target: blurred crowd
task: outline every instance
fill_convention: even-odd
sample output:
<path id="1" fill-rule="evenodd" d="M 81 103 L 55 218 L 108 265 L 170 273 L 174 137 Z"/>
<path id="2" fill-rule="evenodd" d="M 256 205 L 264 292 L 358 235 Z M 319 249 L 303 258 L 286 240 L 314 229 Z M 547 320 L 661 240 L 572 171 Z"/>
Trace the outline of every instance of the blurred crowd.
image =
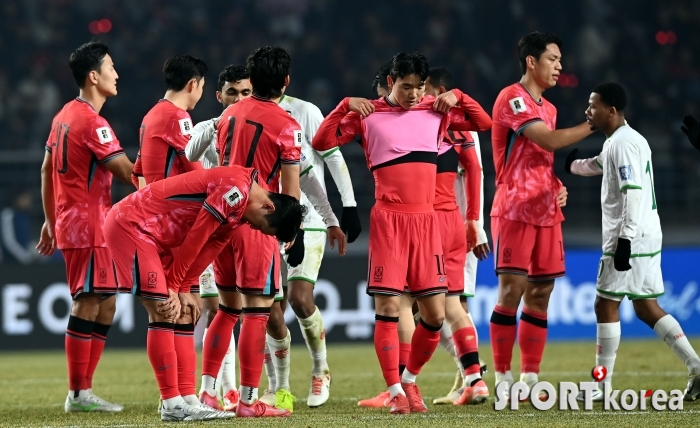
<path id="1" fill-rule="evenodd" d="M 624 85 L 629 95 L 628 121 L 648 139 L 654 153 L 660 214 L 665 228 L 692 223 L 700 206 L 700 190 L 693 184 L 700 179 L 700 156 L 691 149 L 678 129 L 684 113 L 700 116 L 700 38 L 696 30 L 700 20 L 700 0 L 584 0 L 577 2 L 534 0 L 398 0 L 384 1 L 356 0 L 351 3 L 335 0 L 116 0 L 108 2 L 89 0 L 3 0 L 0 4 L 0 118 L 0 186 L 8 190 L 0 194 L 0 207 L 12 207 L 18 194 L 27 191 L 34 194 L 33 203 L 25 210 L 40 219 L 39 168 L 52 116 L 67 101 L 78 94 L 66 61 L 72 49 L 93 38 L 107 43 L 119 74 L 119 96 L 108 101 L 101 114 L 110 122 L 130 157 L 135 159 L 141 118 L 165 92 L 161 70 L 165 58 L 182 52 L 203 58 L 210 67 L 204 96 L 191 115 L 195 122 L 220 114 L 214 95 L 217 74 L 227 63 L 242 63 L 255 47 L 272 44 L 284 46 L 292 54 L 292 78 L 288 93 L 314 103 L 326 114 L 345 96 L 375 97 L 370 84 L 379 66 L 399 51 L 418 50 L 426 55 L 432 65 L 449 67 L 457 84 L 490 111 L 500 89 L 520 79 L 516 47 L 519 37 L 533 30 L 555 31 L 563 40 L 563 74 L 559 86 L 544 93 L 559 109 L 558 126 L 565 127 L 581 122 L 591 88 L 602 81 L 614 80 Z M 569 190 L 569 202 L 565 214 L 580 226 L 600 224 L 599 192 L 600 180 L 565 177 L 560 164 L 557 171 Z M 358 147 L 345 148 L 361 211 L 366 219 L 373 200 L 373 181 Z M 488 210 L 494 185 L 489 134 L 481 136 Z M 583 154 L 595 154 L 602 144 L 603 136 L 596 134 L 580 145 Z M 131 190 L 118 184 L 115 193 L 116 199 Z M 339 202 L 333 184 L 328 187 L 335 207 Z"/>

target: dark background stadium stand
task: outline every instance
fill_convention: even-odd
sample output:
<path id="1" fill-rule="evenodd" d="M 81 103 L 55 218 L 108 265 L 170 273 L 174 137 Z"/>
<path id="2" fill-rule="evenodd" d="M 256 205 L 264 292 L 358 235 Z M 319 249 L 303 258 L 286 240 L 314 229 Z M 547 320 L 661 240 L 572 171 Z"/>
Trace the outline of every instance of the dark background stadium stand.
<path id="1" fill-rule="evenodd" d="M 326 114 L 345 96 L 375 97 L 369 85 L 378 67 L 398 51 L 420 50 L 434 66 L 446 66 L 453 72 L 457 85 L 482 104 L 489 113 L 500 89 L 520 79 L 515 47 L 519 37 L 537 29 L 557 32 L 563 40 L 563 75 L 558 86 L 544 95 L 559 108 L 559 128 L 581 123 L 592 86 L 611 79 L 624 85 L 629 95 L 628 121 L 648 139 L 654 153 L 655 185 L 666 245 L 696 244 L 700 233 L 697 226 L 700 207 L 700 154 L 694 151 L 678 128 L 684 114 L 700 115 L 700 39 L 696 30 L 700 19 L 699 0 L 637 1 L 584 0 L 579 2 L 524 0 L 463 1 L 455 0 L 396 0 L 384 2 L 357 0 L 352 2 L 313 0 L 239 0 L 235 1 L 129 0 L 98 2 L 87 0 L 3 0 L 0 4 L 0 184 L 0 208 L 12 206 L 15 195 L 27 189 L 37 195 L 29 212 L 36 237 L 43 218 L 39 201 L 40 165 L 52 115 L 78 92 L 66 62 L 72 49 L 94 37 L 108 43 L 119 74 L 119 96 L 109 100 L 101 113 L 111 124 L 132 161 L 138 148 L 138 132 L 142 117 L 164 93 L 161 67 L 167 56 L 186 53 L 204 58 L 210 68 L 204 96 L 191 115 L 195 122 L 218 115 L 221 110 L 214 97 L 217 73 L 228 63 L 243 63 L 253 48 L 276 43 L 290 50 L 293 59 L 292 80 L 288 93 L 317 104 Z M 570 190 L 564 230 L 568 245 L 598 247 L 600 240 L 600 179 L 567 178 L 561 165 L 566 153 L 558 153 L 557 173 Z M 365 229 L 361 241 L 350 249 L 364 252 L 368 214 L 373 201 L 373 182 L 358 146 L 344 147 Z M 489 132 L 481 135 L 485 177 L 487 219 L 494 190 L 494 175 Z M 584 155 L 595 155 L 605 139 L 597 133 L 579 146 Z M 127 186 L 115 184 L 115 199 L 132 190 Z M 339 198 L 334 186 L 329 183 L 332 204 L 339 209 Z M 5 257 L 2 263 L 12 263 L 12 257 Z"/>

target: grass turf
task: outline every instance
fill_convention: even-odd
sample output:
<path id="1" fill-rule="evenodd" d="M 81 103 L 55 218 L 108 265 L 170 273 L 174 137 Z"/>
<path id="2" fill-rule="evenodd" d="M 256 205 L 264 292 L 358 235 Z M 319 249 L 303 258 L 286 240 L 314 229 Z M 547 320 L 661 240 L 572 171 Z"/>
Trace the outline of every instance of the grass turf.
<path id="1" fill-rule="evenodd" d="M 538 411 L 529 404 L 521 404 L 520 410 L 495 412 L 492 400 L 481 406 L 432 405 L 432 399 L 446 394 L 452 385 L 455 372 L 454 362 L 440 348 L 417 379 L 430 413 L 401 416 L 389 416 L 387 409 L 363 409 L 356 406 L 358 399 L 374 396 L 384 388 L 384 382 L 371 344 L 351 345 L 330 345 L 328 350 L 329 364 L 334 375 L 330 401 L 318 409 L 309 409 L 304 401 L 309 387 L 310 360 L 305 347 L 292 348 L 291 390 L 299 397 L 294 414 L 288 419 L 233 420 L 201 422 L 208 425 L 311 427 L 373 427 L 396 426 L 408 427 L 461 426 L 496 427 L 574 426 L 659 427 L 697 426 L 700 421 L 700 402 L 684 403 L 684 410 L 679 412 L 631 411 L 604 411 L 598 403 L 592 411 Z M 123 404 L 126 410 L 119 414 L 64 414 L 63 407 L 67 386 L 65 360 L 62 352 L 0 352 L 0 382 L 3 398 L 0 402 L 0 427 L 86 427 L 91 426 L 146 427 L 163 425 L 156 411 L 158 391 L 145 350 L 111 350 L 107 348 L 96 374 L 94 391 L 105 399 Z M 645 341 L 623 340 L 618 354 L 614 388 L 621 389 L 684 389 L 686 380 L 685 368 L 666 345 L 659 340 Z M 591 342 L 548 343 L 539 379 L 555 383 L 561 381 L 588 381 L 594 361 L 595 344 Z M 491 348 L 483 345 L 480 350 L 482 358 L 491 365 Z M 516 348 L 513 358 L 513 371 L 517 374 L 519 357 Z M 488 372 L 484 378 L 493 390 L 493 372 Z M 700 340 L 692 340 L 696 349 L 700 348 Z M 263 373 L 261 391 L 267 382 Z"/>

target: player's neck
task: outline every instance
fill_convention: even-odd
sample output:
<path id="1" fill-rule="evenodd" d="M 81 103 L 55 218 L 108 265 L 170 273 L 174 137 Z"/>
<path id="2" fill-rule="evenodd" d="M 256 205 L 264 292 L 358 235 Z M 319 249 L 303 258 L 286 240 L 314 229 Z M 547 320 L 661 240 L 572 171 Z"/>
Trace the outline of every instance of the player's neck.
<path id="1" fill-rule="evenodd" d="M 253 96 L 254 96 L 260 99 L 273 102 L 277 104 L 279 104 L 284 97 L 284 94 L 283 94 L 278 97 L 266 97 L 259 95 L 254 92 L 253 91 Z"/>
<path id="2" fill-rule="evenodd" d="M 179 91 L 167 90 L 163 98 L 169 101 L 177 107 L 183 110 L 187 111 L 189 106 L 188 99 L 188 94 L 183 91 Z"/>
<path id="3" fill-rule="evenodd" d="M 618 117 L 611 125 L 608 129 L 603 130 L 603 131 L 606 136 L 606 138 L 610 138 L 618 129 L 624 126 L 626 126 L 626 121 L 624 117 Z"/>
<path id="4" fill-rule="evenodd" d="M 96 87 L 86 85 L 86 87 L 80 89 L 79 94 L 79 98 L 90 104 L 98 114 L 106 101 L 106 96 L 105 96 L 97 91 Z"/>
<path id="5" fill-rule="evenodd" d="M 523 85 L 528 91 L 533 98 L 538 102 L 540 102 L 543 94 L 546 88 L 543 88 L 537 84 L 536 80 L 528 74 L 524 74 L 519 83 Z"/>

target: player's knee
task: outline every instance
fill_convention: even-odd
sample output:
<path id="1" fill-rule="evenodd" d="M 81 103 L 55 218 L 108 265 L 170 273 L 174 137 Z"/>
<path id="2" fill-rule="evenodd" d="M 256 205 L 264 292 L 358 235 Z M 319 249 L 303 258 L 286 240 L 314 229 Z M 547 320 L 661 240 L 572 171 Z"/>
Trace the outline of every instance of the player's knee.
<path id="1" fill-rule="evenodd" d="M 313 298 L 308 298 L 308 296 L 290 296 L 289 302 L 296 316 L 303 319 L 309 318 L 315 312 L 316 308 Z"/>
<path id="2" fill-rule="evenodd" d="M 71 310 L 71 315 L 85 320 L 95 321 L 100 311 L 101 298 L 96 298 L 93 296 L 79 296 L 73 302 Z"/>

